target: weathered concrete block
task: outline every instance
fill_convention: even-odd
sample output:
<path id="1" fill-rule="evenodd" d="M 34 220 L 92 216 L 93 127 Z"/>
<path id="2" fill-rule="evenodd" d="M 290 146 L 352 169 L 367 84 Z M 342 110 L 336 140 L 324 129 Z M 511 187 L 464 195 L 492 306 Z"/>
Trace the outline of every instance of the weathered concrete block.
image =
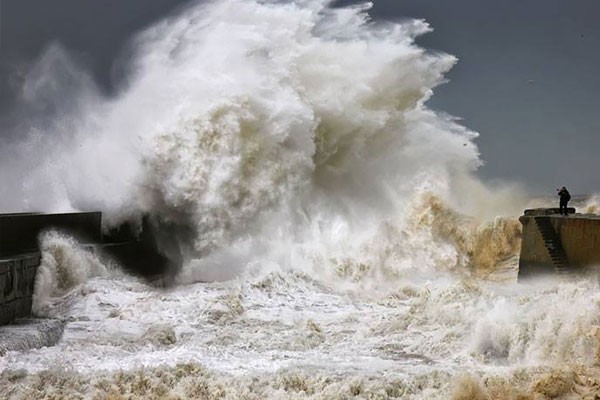
<path id="1" fill-rule="evenodd" d="M 9 273 L 5 272 L 1 273 L 0 274 L 0 298 L 3 299 L 9 294 L 12 292 L 12 277 Z M 2 302 L 4 301 L 0 301 L 0 305 Z"/>
<path id="2" fill-rule="evenodd" d="M 14 260 L 3 260 L 1 272 L 2 288 L 0 302 L 0 304 L 9 302 L 13 300 L 15 293 L 14 263 Z"/>
<path id="3" fill-rule="evenodd" d="M 25 272 L 21 264 L 18 259 L 15 264 L 14 273 L 15 284 L 14 291 L 14 298 L 17 299 L 21 298 L 27 295 L 27 283 L 25 279 Z"/>
<path id="4" fill-rule="evenodd" d="M 31 313 L 32 300 L 32 296 L 22 297 L 24 298 L 15 299 L 13 302 L 14 306 L 15 318 L 21 318 L 29 316 Z"/>
<path id="5" fill-rule="evenodd" d="M 41 256 L 39 252 L 30 252 L 16 255 L 0 259 L 0 325 L 8 323 L 17 318 L 25 317 L 30 315 L 36 272 L 41 260 Z"/>
<path id="6" fill-rule="evenodd" d="M 0 325 L 3 325 L 8 323 L 14 320 L 15 318 L 15 309 L 14 304 L 10 303 L 0 304 Z"/>
<path id="7" fill-rule="evenodd" d="M 37 273 L 37 269 L 39 265 L 40 261 L 40 259 L 38 256 L 38 264 L 29 266 L 26 267 L 26 280 L 28 284 L 28 288 L 27 289 L 28 293 L 33 294 L 35 285 L 35 278 Z"/>

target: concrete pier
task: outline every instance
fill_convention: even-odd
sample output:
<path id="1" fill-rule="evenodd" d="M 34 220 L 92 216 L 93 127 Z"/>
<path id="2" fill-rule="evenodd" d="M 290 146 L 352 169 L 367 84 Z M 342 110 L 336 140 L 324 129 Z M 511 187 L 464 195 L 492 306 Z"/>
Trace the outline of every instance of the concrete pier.
<path id="1" fill-rule="evenodd" d="M 38 249 L 38 237 L 41 232 L 49 229 L 53 229 L 66 232 L 82 240 L 89 242 L 101 242 L 101 212 L 88 212 L 86 213 L 51 214 L 28 213 L 8 214 L 0 214 L 0 325 L 7 324 L 15 319 L 30 316 L 36 272 L 41 260 L 41 255 Z"/>
<path id="2" fill-rule="evenodd" d="M 43 230 L 52 229 L 66 232 L 83 242 L 93 243 L 102 241 L 101 221 L 102 215 L 100 212 L 85 212 L 81 213 L 46 214 L 34 213 L 0 214 L 0 255 L 13 254 L 25 251 L 37 250 L 38 246 L 38 236 Z"/>
<path id="3" fill-rule="evenodd" d="M 159 251 L 152 227 L 146 217 L 138 228 L 126 223 L 110 231 L 103 235 L 101 212 L 86 212 L 82 213 L 50 214 L 29 213 L 13 214 L 0 214 L 0 326 L 19 318 L 30 316 L 36 273 L 41 261 L 41 255 L 39 249 L 39 235 L 49 229 L 60 231 L 76 238 L 83 247 L 117 262 L 131 273 L 143 276 L 152 281 L 168 277 L 168 273 L 177 270 L 177 261 L 174 262 Z"/>
<path id="4" fill-rule="evenodd" d="M 590 267 L 600 266 L 600 215 L 576 214 L 574 208 L 570 208 L 568 216 L 560 215 L 557 208 L 549 208 L 547 209 L 538 209 L 526 210 L 519 220 L 523 224 L 522 243 L 519 264 L 518 280 L 542 274 L 570 274 L 583 272 Z"/>

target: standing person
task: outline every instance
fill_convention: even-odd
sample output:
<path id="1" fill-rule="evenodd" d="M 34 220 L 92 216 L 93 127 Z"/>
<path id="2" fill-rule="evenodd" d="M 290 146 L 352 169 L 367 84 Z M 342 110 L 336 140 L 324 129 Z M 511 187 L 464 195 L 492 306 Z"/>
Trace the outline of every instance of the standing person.
<path id="1" fill-rule="evenodd" d="M 564 215 L 568 215 L 567 206 L 568 202 L 571 198 L 570 194 L 564 185 L 559 191 L 558 194 L 559 198 L 560 196 L 559 208 L 559 212 L 562 216 L 563 214 L 563 209 L 564 211 Z"/>

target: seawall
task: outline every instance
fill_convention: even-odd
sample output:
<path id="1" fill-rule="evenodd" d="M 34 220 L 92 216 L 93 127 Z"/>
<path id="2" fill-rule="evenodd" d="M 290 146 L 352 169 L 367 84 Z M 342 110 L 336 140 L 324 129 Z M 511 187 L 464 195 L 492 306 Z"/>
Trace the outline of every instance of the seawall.
<path id="1" fill-rule="evenodd" d="M 17 318 L 25 317 L 30 314 L 31 310 L 34 285 L 37 269 L 40 264 L 40 254 L 38 251 L 27 253 L 4 257 L 0 258 L 0 325 L 6 324 Z"/>
<path id="2" fill-rule="evenodd" d="M 109 231 L 103 230 L 101 212 L 84 212 L 82 213 L 48 214 L 34 213 L 0 214 L 0 326 L 9 323 L 16 319 L 30 316 L 36 274 L 41 261 L 41 255 L 38 242 L 40 234 L 48 230 L 58 230 L 76 238 L 83 247 L 116 261 L 131 273 L 143 276 L 152 281 L 160 281 L 164 284 L 165 280 L 178 266 L 159 251 L 150 222 L 145 218 L 138 224 L 125 224 Z"/>
<path id="3" fill-rule="evenodd" d="M 524 215 L 519 218 L 523 228 L 518 278 L 522 279 L 543 274 L 569 274 L 585 272 L 589 267 L 600 266 L 600 216 L 588 214 L 576 214 L 574 209 L 570 207 L 568 216 L 560 215 L 555 207 L 546 209 L 539 209 L 525 210 Z"/>
<path id="4" fill-rule="evenodd" d="M 41 255 L 38 249 L 38 237 L 40 233 L 48 229 L 54 229 L 66 232 L 85 242 L 92 243 L 101 241 L 101 212 L 89 212 L 85 213 L 49 214 L 30 213 L 0 214 L 0 326 L 16 319 L 30 315 L 36 273 L 41 261 Z"/>

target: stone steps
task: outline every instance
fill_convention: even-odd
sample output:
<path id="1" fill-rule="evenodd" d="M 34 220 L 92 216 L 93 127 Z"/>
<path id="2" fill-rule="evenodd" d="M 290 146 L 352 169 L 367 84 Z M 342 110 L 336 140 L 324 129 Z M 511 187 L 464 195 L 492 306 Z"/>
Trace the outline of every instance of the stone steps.
<path id="1" fill-rule="evenodd" d="M 567 274 L 571 273 L 571 269 L 569 267 L 569 263 L 561 243 L 560 239 L 556 233 L 549 217 L 543 216 L 534 217 L 534 218 L 539 231 L 542 236 L 545 246 L 554 266 L 555 271 L 559 274 Z"/>

